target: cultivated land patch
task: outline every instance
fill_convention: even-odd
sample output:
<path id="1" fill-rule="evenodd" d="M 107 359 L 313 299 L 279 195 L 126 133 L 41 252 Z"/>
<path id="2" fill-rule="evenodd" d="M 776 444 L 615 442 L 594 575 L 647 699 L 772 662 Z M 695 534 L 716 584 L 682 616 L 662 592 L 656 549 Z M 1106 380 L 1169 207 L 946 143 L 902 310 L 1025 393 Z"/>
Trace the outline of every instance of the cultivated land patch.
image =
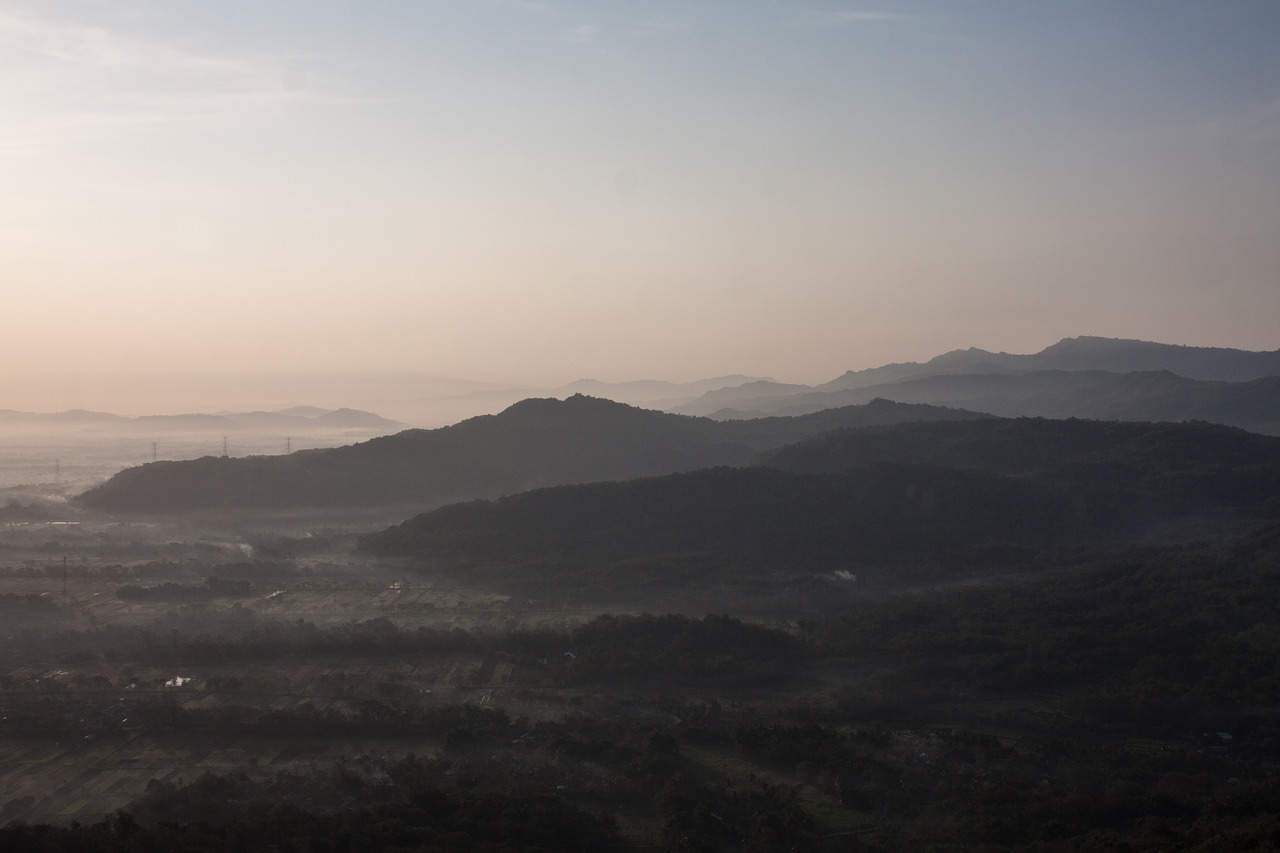
<path id="1" fill-rule="evenodd" d="M 550 720 L 582 708 L 587 699 L 573 690 L 550 690 L 515 663 L 478 654 L 441 653 L 395 656 L 259 654 L 248 660 L 171 664 L 89 655 L 63 661 L 54 647 L 0 648 L 0 723 L 26 718 L 30 734 L 0 736 L 0 819 L 60 824 L 92 822 L 140 797 L 150 782 L 191 782 L 204 773 L 242 772 L 261 780 L 277 772 L 323 770 L 343 761 L 387 762 L 411 753 L 430 756 L 439 749 L 439 736 L 412 731 L 388 737 L 329 732 L 294 736 L 285 730 L 247 734 L 176 731 L 155 715 L 176 707 L 198 721 L 279 712 L 342 717 L 371 702 L 402 711 L 466 705 L 504 709 L 514 716 Z M 6 619 L 7 630 L 92 631 L 117 626 L 160 631 L 236 616 L 248 625 L 302 620 L 322 628 L 381 619 L 405 629 L 505 631 L 577 625 L 603 611 L 536 605 L 487 590 L 414 576 L 373 564 L 289 561 L 275 574 L 268 563 L 250 574 L 225 569 L 225 562 L 90 559 L 87 538 L 113 545 L 153 529 L 136 522 L 128 524 L 21 524 L 1 531 L 0 594 L 36 602 Z M 182 599 L 184 594 L 200 590 L 210 576 L 247 581 L 246 593 Z M 220 547 L 223 560 L 242 556 L 233 548 Z M 64 561 L 58 550 L 76 554 Z M 58 731 L 40 733 L 46 723 Z M 148 591 L 130 596 L 126 588 Z"/>

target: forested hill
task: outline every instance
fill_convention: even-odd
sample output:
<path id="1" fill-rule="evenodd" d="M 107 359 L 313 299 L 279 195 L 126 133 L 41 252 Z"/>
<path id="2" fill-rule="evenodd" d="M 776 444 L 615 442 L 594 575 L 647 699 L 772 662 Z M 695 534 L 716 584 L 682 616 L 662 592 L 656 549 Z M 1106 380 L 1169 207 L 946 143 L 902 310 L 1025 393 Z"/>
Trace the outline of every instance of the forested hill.
<path id="1" fill-rule="evenodd" d="M 577 394 L 565 400 L 529 399 L 495 415 L 478 417 L 436 430 L 411 430 L 345 447 L 272 457 L 225 458 L 209 457 L 185 462 L 157 462 L 125 470 L 77 498 L 82 505 L 101 510 L 164 512 L 226 507 L 363 506 L 410 504 L 424 506 L 508 494 L 545 486 L 650 476 L 720 465 L 746 465 L 756 454 L 841 426 L 980 415 L 928 406 L 913 406 L 882 401 L 795 418 L 768 418 L 734 424 L 651 411 Z"/>
<path id="2" fill-rule="evenodd" d="M 783 470 L 813 473 L 846 472 L 884 462 L 923 463 L 1064 482 L 1119 485 L 1192 501 L 1198 492 L 1210 491 L 1226 500 L 1260 505 L 1267 500 L 1280 503 L 1280 439 L 1207 423 L 1145 423 L 1023 418 L 986 420 L 972 423 L 914 423 L 891 427 L 837 430 L 764 454 L 760 463 Z"/>
<path id="3" fill-rule="evenodd" d="M 473 502 L 429 512 L 365 540 L 363 547 L 374 554 L 427 558 L 511 576 L 525 570 L 545 581 L 564 571 L 659 573 L 674 581 L 695 572 L 851 570 L 862 573 L 896 567 L 985 567 L 1020 562 L 1062 547 L 1112 545 L 1140 539 L 1154 530 L 1210 520 L 1259 520 L 1280 515 L 1280 440 L 1204 425 L 1107 424 L 1030 420 L 924 424 L 842 431 L 778 453 L 773 461 L 805 461 L 812 473 L 760 468 L 711 470 L 630 482 L 543 489 L 493 502 Z"/>
<path id="4" fill-rule="evenodd" d="M 908 563 L 985 564 L 1003 552 L 1022 555 L 1084 532 L 1097 533 L 1114 522 L 1102 512 L 1083 519 L 1068 495 L 1029 481 L 920 465 L 882 465 L 853 476 L 798 474 L 763 468 L 720 468 L 617 483 L 597 483 L 537 490 L 500 499 L 452 505 L 426 513 L 364 540 L 362 550 L 376 555 L 427 558 L 433 563 L 464 567 L 470 576 L 526 576 L 537 584 L 554 586 L 585 570 L 597 584 L 611 571 L 632 582 L 646 576 L 655 583 L 710 582 L 716 572 L 727 571 L 739 581 L 748 575 L 769 577 L 796 571 L 859 570 Z"/>

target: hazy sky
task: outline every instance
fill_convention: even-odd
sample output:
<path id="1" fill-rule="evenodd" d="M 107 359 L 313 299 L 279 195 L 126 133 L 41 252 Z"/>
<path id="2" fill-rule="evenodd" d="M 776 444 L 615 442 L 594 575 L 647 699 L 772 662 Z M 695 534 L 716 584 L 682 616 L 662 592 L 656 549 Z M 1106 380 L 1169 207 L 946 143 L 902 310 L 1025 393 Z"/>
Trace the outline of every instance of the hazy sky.
<path id="1" fill-rule="evenodd" d="M 19 401 L 31 372 L 408 372 L 553 384 L 580 377 L 689 379 L 738 371 L 812 383 L 889 361 L 922 360 L 956 346 L 1034 352 L 1064 336 L 1089 334 L 1258 349 L 1280 348 L 1280 2 L 948 0 L 944 2 L 576 2 L 557 0 L 0 0 L 0 280 L 4 310 L 2 392 Z"/>

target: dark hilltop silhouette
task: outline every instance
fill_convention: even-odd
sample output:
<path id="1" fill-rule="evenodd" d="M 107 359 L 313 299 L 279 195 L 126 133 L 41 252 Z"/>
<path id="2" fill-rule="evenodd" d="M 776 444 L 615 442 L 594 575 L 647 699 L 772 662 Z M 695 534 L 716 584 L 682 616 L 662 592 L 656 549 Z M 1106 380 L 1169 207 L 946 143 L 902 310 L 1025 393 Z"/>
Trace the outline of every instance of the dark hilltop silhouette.
<path id="1" fill-rule="evenodd" d="M 972 349 L 952 351 L 923 363 L 893 364 L 846 374 L 814 387 L 755 382 L 712 391 L 695 400 L 672 407 L 672 411 L 727 419 L 802 414 L 832 407 L 863 403 L 875 398 L 970 409 L 1007 417 L 1031 416 L 1156 421 L 1206 420 L 1270 434 L 1280 434 L 1280 353 L 1189 347 L 1139 341 L 1084 337 L 1066 339 L 1034 355 L 1015 355 Z"/>
<path id="2" fill-rule="evenodd" d="M 339 448 L 303 451 L 289 455 L 239 458 L 207 457 L 183 462 L 156 462 L 123 471 L 77 498 L 82 506 L 111 511 L 176 511 L 222 507 L 353 506 L 413 504 L 423 507 L 482 497 L 493 497 L 545 486 L 658 475 L 720 465 L 746 465 L 757 454 L 837 427 L 919 420 L 979 418 L 977 413 L 880 401 L 792 418 L 767 418 L 738 422 L 721 422 L 642 409 L 577 394 L 565 400 L 529 399 L 493 416 L 481 416 L 436 430 L 410 430 Z"/>

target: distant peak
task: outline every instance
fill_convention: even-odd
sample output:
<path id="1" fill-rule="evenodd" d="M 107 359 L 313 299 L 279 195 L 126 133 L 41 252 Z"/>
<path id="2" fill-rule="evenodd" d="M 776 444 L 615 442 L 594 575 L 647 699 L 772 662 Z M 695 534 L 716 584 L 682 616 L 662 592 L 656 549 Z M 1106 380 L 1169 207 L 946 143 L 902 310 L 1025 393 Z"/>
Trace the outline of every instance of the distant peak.
<path id="1" fill-rule="evenodd" d="M 1076 347 L 1084 345 L 1145 344 L 1149 342 L 1134 339 L 1110 338 L 1099 336 L 1076 336 L 1063 338 L 1056 343 L 1046 348 L 1047 350 Z"/>
<path id="2" fill-rule="evenodd" d="M 577 408 L 587 407 L 610 408 L 631 408 L 633 407 L 604 398 L 589 395 L 578 392 L 563 399 L 552 397 L 537 397 L 527 398 L 511 405 L 506 411 L 558 410 L 571 406 Z"/>

